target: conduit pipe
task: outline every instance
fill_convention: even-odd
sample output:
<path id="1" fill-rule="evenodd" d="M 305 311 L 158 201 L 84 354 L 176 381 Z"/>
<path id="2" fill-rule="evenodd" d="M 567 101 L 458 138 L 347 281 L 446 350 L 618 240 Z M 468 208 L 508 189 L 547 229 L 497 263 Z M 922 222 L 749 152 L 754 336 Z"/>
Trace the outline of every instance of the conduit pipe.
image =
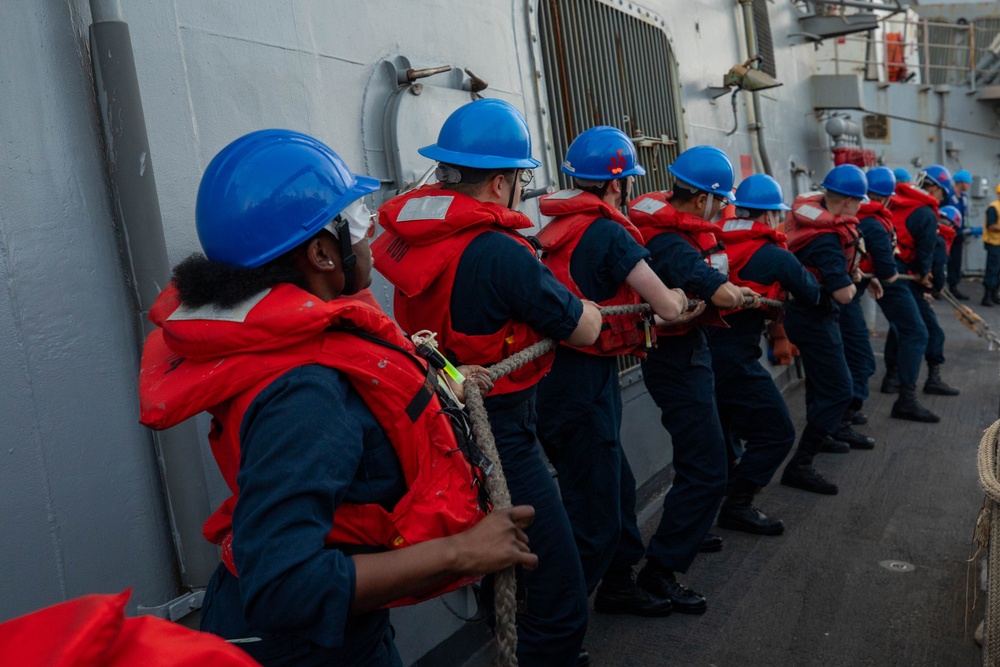
<path id="1" fill-rule="evenodd" d="M 170 275 L 161 215 L 128 25 L 123 21 L 120 0 L 89 0 L 93 20 L 89 32 L 94 81 L 106 152 L 106 161 L 113 208 L 122 236 L 125 268 L 128 274 L 139 321 L 136 327 L 139 346 L 153 327 L 148 318 L 149 310 Z M 170 524 L 182 585 L 188 588 L 204 588 L 219 561 L 216 549 L 201 536 L 201 524 L 211 511 L 198 433 L 194 422 L 188 421 L 171 429 L 152 434 L 166 498 Z"/>
<path id="2" fill-rule="evenodd" d="M 763 116 L 761 108 L 760 91 L 748 91 L 752 99 L 753 117 L 750 121 L 749 128 L 753 133 L 752 142 L 763 170 L 768 175 L 773 175 L 763 132 Z M 738 0 L 742 10 L 747 50 L 747 60 L 757 57 L 757 43 L 753 13 L 753 0 Z M 759 69 L 759 60 L 757 65 Z"/>

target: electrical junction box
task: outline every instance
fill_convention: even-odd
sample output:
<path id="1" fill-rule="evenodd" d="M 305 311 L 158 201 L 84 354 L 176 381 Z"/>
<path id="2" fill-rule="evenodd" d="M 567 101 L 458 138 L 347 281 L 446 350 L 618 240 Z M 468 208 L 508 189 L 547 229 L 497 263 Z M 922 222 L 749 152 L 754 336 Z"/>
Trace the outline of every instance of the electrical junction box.
<path id="1" fill-rule="evenodd" d="M 978 176 L 973 177 L 971 187 L 969 191 L 970 198 L 979 199 L 987 198 L 990 193 L 988 177 Z"/>

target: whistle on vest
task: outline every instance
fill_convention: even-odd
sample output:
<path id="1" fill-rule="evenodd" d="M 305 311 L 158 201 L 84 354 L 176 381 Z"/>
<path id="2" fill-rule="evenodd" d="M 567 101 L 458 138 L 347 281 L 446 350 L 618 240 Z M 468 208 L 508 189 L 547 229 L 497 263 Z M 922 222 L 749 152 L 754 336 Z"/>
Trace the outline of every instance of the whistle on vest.
<path id="1" fill-rule="evenodd" d="M 651 324 L 651 317 L 647 315 L 642 318 L 643 319 L 644 337 L 645 349 L 647 350 L 652 349 Z"/>

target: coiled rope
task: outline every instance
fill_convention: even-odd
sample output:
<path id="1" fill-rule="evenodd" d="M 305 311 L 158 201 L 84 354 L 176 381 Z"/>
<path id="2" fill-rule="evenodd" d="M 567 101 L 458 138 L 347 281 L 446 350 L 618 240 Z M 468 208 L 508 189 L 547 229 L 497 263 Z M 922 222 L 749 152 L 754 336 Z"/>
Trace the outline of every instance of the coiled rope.
<path id="1" fill-rule="evenodd" d="M 494 464 L 485 481 L 493 507 L 499 509 L 510 507 L 512 503 L 502 465 L 479 388 L 472 379 L 466 379 L 463 385 L 466 403 L 477 444 L 485 456 Z M 496 622 L 495 633 L 498 649 L 493 665 L 497 667 L 517 667 L 516 649 L 517 645 L 516 624 L 516 585 L 514 567 L 496 573 L 494 587 Z M 559 343 L 548 337 L 518 352 L 488 368 L 491 380 L 495 381 L 555 349 Z M 648 304 L 632 304 L 634 305 L 607 306 L 600 309 L 602 317 L 635 313 L 652 313 L 652 307 Z M 760 298 L 761 305 L 780 308 L 784 302 L 772 299 Z M 747 298 L 744 302 L 745 307 L 751 305 L 754 300 Z M 698 301 L 689 301 L 689 308 L 694 308 Z"/>
<path id="2" fill-rule="evenodd" d="M 990 539 L 997 530 L 1000 523 L 1000 513 L 997 508 L 1000 503 L 1000 469 L 998 469 L 998 447 L 1000 447 L 1000 419 L 991 425 L 985 432 L 978 451 L 978 468 L 980 483 L 986 495 L 983 506 L 976 523 L 974 538 L 980 549 L 988 548 L 987 571 L 987 589 L 985 632 L 983 645 L 984 653 L 983 665 L 1000 665 L 1000 608 L 993 608 L 994 595 L 994 585 L 1000 591 L 1000 546 Z"/>

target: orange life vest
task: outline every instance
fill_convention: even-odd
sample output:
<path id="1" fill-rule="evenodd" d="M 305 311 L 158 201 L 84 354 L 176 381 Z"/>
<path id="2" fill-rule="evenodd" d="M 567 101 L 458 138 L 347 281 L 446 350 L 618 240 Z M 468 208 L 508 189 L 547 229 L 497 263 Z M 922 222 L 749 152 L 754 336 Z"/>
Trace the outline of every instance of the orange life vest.
<path id="1" fill-rule="evenodd" d="M 119 594 L 107 595 L 92 594 L 55 604 L 0 624 L 0 665 L 28 667 L 185 667 L 208 665 L 215 667 L 260 667 L 259 663 L 238 647 L 213 634 L 191 630 L 178 623 L 150 616 L 126 617 L 126 606 L 131 590 Z"/>
<path id="2" fill-rule="evenodd" d="M 452 326 L 451 297 L 461 256 L 473 239 L 484 233 L 497 232 L 507 234 L 534 255 L 535 251 L 530 241 L 514 230 L 532 227 L 533 222 L 524 215 L 499 205 L 481 202 L 464 194 L 443 189 L 437 184 L 423 187 L 390 200 L 379 208 L 379 222 L 386 229 L 372 245 L 374 267 L 395 287 L 394 316 L 401 326 L 411 334 L 424 329 L 436 332 L 443 352 L 452 361 L 461 364 L 492 365 L 545 338 L 526 323 L 510 320 L 496 333 L 485 335 L 469 335 L 456 331 Z M 551 368 L 555 355 L 547 354 L 496 381 L 493 395 L 511 393 L 534 386 Z"/>
<path id="3" fill-rule="evenodd" d="M 716 235 L 725 246 L 725 251 L 729 259 L 729 281 L 740 287 L 747 287 L 765 298 L 784 302 L 786 293 L 780 283 L 776 282 L 767 285 L 739 277 L 739 273 L 759 249 L 765 245 L 771 244 L 787 249 L 786 235 L 760 222 L 743 219 L 734 218 L 723 220 L 721 230 Z M 780 320 L 782 313 L 781 309 L 762 305 L 761 309 L 769 319 Z M 738 309 L 723 311 L 723 316 L 738 311 Z"/>
<path id="4" fill-rule="evenodd" d="M 946 247 L 946 252 L 950 253 L 953 242 L 957 235 L 956 229 L 949 223 L 938 223 L 938 235 L 944 239 Z"/>
<path id="5" fill-rule="evenodd" d="M 654 238 L 663 233 L 675 233 L 682 237 L 696 249 L 707 264 L 724 275 L 729 276 L 728 257 L 724 251 L 724 245 L 716 239 L 715 232 L 719 231 L 719 226 L 692 214 L 679 212 L 670 203 L 672 192 L 653 192 L 638 197 L 629 204 L 630 219 L 640 232 L 646 246 Z M 716 308 L 709 304 L 704 313 L 692 322 L 668 327 L 656 327 L 657 336 L 684 335 L 700 324 L 704 325 L 728 327 Z M 690 293 L 691 298 L 701 298 Z"/>
<path id="6" fill-rule="evenodd" d="M 897 243 L 897 236 L 895 228 L 892 222 L 890 212 L 881 202 L 870 201 L 861 205 L 858 216 L 859 220 L 862 218 L 871 217 L 877 220 L 885 229 L 889 237 L 892 249 L 894 254 L 898 254 Z M 864 273 L 874 273 L 875 269 L 875 263 L 870 253 L 865 252 L 859 264 L 859 266 Z"/>
<path id="7" fill-rule="evenodd" d="M 834 216 L 823 205 L 824 193 L 815 193 L 798 197 L 793 204 L 792 209 L 787 215 L 785 231 L 789 248 L 793 253 L 801 249 L 813 240 L 825 234 L 835 233 L 840 240 L 842 251 L 847 261 L 847 273 L 850 274 L 857 267 L 861 254 L 859 250 L 860 244 L 857 229 L 858 218 L 851 216 Z M 821 281 L 818 270 L 813 267 L 805 267 Z"/>
<path id="8" fill-rule="evenodd" d="M 896 232 L 898 252 L 900 259 L 906 266 L 916 261 L 916 244 L 906 225 L 906 221 L 915 210 L 924 206 L 930 207 L 933 211 L 936 220 L 938 216 L 938 201 L 925 191 L 907 183 L 898 183 L 894 195 L 890 200 L 888 208 Z"/>
<path id="9" fill-rule="evenodd" d="M 206 410 L 215 418 L 209 436 L 212 452 L 231 494 L 204 524 L 203 532 L 208 540 L 222 547 L 222 561 L 237 575 L 232 553 L 232 514 L 238 500 L 237 476 L 241 459 L 240 429 L 246 410 L 261 391 L 290 369 L 315 363 L 343 372 L 383 429 L 398 456 L 408 490 L 390 512 L 378 504 L 342 504 L 331 510 L 332 528 L 325 541 L 398 548 L 467 530 L 484 516 L 479 504 L 475 471 L 464 457 L 453 455 L 458 446 L 455 433 L 435 391 L 436 379 L 423 360 L 411 354 L 413 347 L 392 320 L 378 308 L 358 299 L 342 298 L 327 302 L 291 284 L 281 284 L 234 308 L 223 311 L 207 307 L 193 310 L 183 306 L 173 285 L 162 292 L 150 312 L 150 319 L 159 327 L 148 336 L 143 353 L 139 385 L 141 422 L 153 429 L 165 429 Z M 457 588 L 465 582 L 455 580 L 427 597 Z"/>
<path id="10" fill-rule="evenodd" d="M 599 218 L 606 218 L 619 224 L 642 246 L 643 240 L 639 231 L 625 216 L 594 194 L 575 189 L 561 191 L 542 197 L 539 202 L 541 214 L 554 217 L 537 236 L 543 247 L 542 262 L 551 270 L 557 279 L 579 298 L 586 298 L 573 278 L 570 270 L 573 253 L 587 229 Z M 641 313 L 604 317 L 600 336 L 595 344 L 576 350 L 600 356 L 612 356 L 624 354 L 645 355 L 645 327 L 646 317 Z M 614 296 L 598 304 L 601 306 L 642 304 L 642 297 L 624 280 Z"/>

